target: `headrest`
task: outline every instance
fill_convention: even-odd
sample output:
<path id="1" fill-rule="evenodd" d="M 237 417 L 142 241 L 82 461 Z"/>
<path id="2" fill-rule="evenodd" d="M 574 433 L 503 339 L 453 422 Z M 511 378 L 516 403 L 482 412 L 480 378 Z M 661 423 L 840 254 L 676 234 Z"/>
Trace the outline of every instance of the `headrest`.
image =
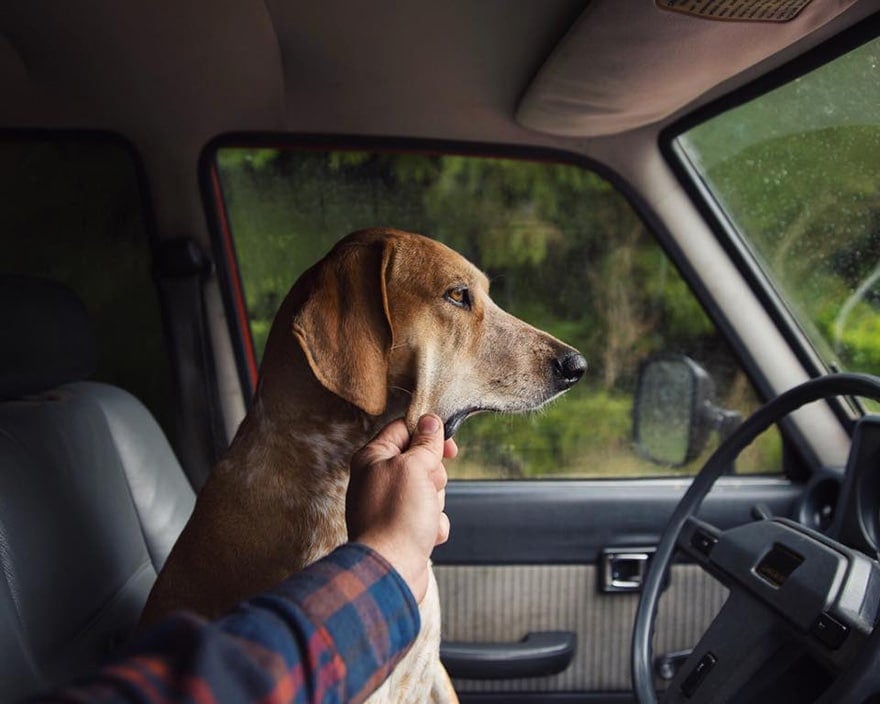
<path id="1" fill-rule="evenodd" d="M 51 389 L 65 383 L 85 379 L 95 371 L 97 360 L 96 342 L 93 327 L 83 303 L 70 289 L 56 282 L 31 276 L 4 274 L 0 276 L 0 400 L 9 400 Z"/>

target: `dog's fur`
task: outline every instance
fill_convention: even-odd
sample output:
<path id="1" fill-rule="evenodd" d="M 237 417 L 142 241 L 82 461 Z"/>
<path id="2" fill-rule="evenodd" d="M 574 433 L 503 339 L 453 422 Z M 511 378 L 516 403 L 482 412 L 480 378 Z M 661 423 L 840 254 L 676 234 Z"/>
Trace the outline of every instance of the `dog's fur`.
<path id="1" fill-rule="evenodd" d="M 443 245 L 422 236 L 386 229 L 372 229 L 351 234 L 297 281 L 280 307 L 268 339 L 254 402 L 229 448 L 200 493 L 194 511 L 153 588 L 141 622 L 145 625 L 178 608 L 188 608 L 210 617 L 219 616 L 241 600 L 269 588 L 346 541 L 344 506 L 350 456 L 391 419 L 404 416 L 410 431 L 424 412 L 438 413 L 450 434 L 468 414 L 482 410 L 523 411 L 537 407 L 572 385 L 583 371 L 583 358 L 573 349 L 502 311 L 489 299 L 487 278 L 467 260 Z M 415 645 L 371 700 L 455 702 L 456 696 L 439 661 L 440 617 L 436 582 L 432 579 L 420 608 L 423 628 Z M 575 376 L 560 381 L 560 359 L 579 359 Z"/>

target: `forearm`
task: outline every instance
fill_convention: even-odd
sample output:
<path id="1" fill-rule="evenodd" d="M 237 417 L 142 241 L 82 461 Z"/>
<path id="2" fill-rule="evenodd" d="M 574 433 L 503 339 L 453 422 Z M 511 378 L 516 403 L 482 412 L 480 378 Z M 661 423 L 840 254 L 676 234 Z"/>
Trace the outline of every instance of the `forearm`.
<path id="1" fill-rule="evenodd" d="M 418 607 L 405 583 L 378 554 L 363 546 L 347 545 L 268 592 L 244 603 L 234 613 L 211 623 L 190 614 L 176 614 L 143 636 L 124 659 L 101 670 L 97 675 L 46 700 L 99 702 L 204 700 L 237 701 L 260 700 L 271 697 L 275 701 L 312 702 L 360 702 L 382 682 L 413 641 L 419 629 Z"/>

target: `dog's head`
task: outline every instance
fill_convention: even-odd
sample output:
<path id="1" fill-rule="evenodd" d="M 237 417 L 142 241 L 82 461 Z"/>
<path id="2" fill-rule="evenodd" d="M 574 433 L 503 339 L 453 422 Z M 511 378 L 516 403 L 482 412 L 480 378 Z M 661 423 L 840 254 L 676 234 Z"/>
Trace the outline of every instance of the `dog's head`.
<path id="1" fill-rule="evenodd" d="M 421 415 L 431 411 L 444 419 L 447 436 L 452 435 L 468 415 L 481 411 L 519 412 L 534 409 L 565 391 L 580 379 L 586 368 L 585 358 L 576 350 L 501 310 L 489 297 L 487 277 L 462 256 L 437 241 L 418 235 L 383 228 L 356 232 L 340 241 L 322 261 L 306 274 L 308 292 L 294 315 L 292 329 L 316 378 L 329 390 L 373 416 L 384 413 L 391 392 L 402 390 L 407 396 L 406 421 L 411 430 Z"/>

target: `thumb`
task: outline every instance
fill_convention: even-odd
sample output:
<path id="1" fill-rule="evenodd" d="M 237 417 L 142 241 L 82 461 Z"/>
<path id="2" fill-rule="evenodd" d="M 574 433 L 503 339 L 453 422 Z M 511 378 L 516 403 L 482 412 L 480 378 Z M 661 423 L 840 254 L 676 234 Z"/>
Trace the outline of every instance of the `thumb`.
<path id="1" fill-rule="evenodd" d="M 426 414 L 419 419 L 416 429 L 412 436 L 407 453 L 416 452 L 427 451 L 438 459 L 442 459 L 444 447 L 444 438 L 442 430 L 442 421 L 437 415 L 431 414 Z"/>

